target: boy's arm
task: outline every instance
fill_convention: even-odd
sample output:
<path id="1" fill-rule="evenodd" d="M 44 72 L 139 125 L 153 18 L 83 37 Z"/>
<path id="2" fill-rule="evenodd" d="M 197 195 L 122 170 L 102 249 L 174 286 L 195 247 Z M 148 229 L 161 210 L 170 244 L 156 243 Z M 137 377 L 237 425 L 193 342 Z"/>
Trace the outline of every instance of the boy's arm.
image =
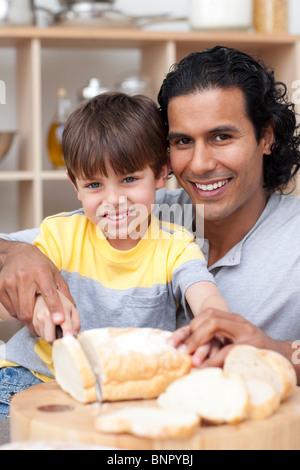
<path id="1" fill-rule="evenodd" d="M 188 288 L 186 292 L 186 299 L 189 305 L 194 316 L 198 315 L 204 310 L 208 308 L 212 308 L 227 312 L 230 312 L 229 306 L 225 300 L 221 295 L 217 287 L 214 283 L 210 282 L 197 282 Z"/>
<path id="2" fill-rule="evenodd" d="M 197 282 L 188 288 L 185 295 L 187 301 L 195 317 L 201 317 L 201 313 L 210 309 L 219 309 L 226 312 L 230 312 L 229 306 L 225 300 L 221 295 L 216 285 L 212 282 L 202 281 L 204 282 Z M 211 358 L 215 356 L 224 345 L 218 340 L 214 338 L 206 344 L 202 342 L 195 347 L 191 353 L 192 355 L 192 362 L 194 367 L 199 367 L 207 358 Z M 188 350 L 184 343 L 191 333 L 189 325 L 178 330 L 170 340 L 170 344 L 187 352 Z"/>

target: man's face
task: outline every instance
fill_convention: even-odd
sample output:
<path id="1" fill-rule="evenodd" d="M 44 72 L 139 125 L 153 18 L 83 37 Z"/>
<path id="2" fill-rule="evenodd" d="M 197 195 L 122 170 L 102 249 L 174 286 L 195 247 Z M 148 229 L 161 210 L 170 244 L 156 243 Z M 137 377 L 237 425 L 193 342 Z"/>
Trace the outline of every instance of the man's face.
<path id="1" fill-rule="evenodd" d="M 168 110 L 171 166 L 181 186 L 182 186 L 190 196 L 194 204 L 205 204 L 205 220 L 210 221 L 219 221 L 231 216 L 241 210 L 245 211 L 250 210 L 255 200 L 263 194 L 263 155 L 271 153 L 271 147 L 273 140 L 273 131 L 271 127 L 266 131 L 264 136 L 258 144 L 253 125 L 246 113 L 246 108 L 243 94 L 241 90 L 236 88 L 225 90 L 217 88 L 193 94 L 172 98 L 169 103 Z"/>

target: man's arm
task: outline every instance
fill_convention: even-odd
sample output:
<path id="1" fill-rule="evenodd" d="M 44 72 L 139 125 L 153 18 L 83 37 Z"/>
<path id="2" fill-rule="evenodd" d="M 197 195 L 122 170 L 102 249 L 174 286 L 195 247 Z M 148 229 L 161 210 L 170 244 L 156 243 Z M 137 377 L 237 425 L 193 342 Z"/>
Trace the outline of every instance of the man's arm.
<path id="1" fill-rule="evenodd" d="M 207 309 L 194 319 L 192 321 L 189 326 L 176 331 L 171 339 L 171 343 L 176 347 L 184 346 L 187 351 L 192 354 L 203 345 L 205 345 L 214 339 L 222 341 L 224 346 L 210 358 L 203 362 L 202 367 L 222 367 L 225 359 L 228 353 L 233 346 L 239 344 L 247 344 L 262 349 L 267 349 L 275 351 L 286 357 L 293 365 L 297 374 L 298 385 L 300 385 L 300 364 L 292 360 L 295 353 L 292 342 L 285 342 L 277 341 L 270 337 L 257 327 L 249 322 L 241 315 L 229 313 L 214 309 Z"/>
<path id="2" fill-rule="evenodd" d="M 59 324 L 63 323 L 64 319 L 63 307 L 59 296 L 57 290 L 61 291 L 74 305 L 74 303 L 67 284 L 54 264 L 42 253 L 34 246 L 26 243 L 14 242 L 0 239 L 0 301 L 11 316 L 25 323 L 33 333 L 32 322 L 36 294 L 41 294 L 51 314 L 54 323 Z"/>

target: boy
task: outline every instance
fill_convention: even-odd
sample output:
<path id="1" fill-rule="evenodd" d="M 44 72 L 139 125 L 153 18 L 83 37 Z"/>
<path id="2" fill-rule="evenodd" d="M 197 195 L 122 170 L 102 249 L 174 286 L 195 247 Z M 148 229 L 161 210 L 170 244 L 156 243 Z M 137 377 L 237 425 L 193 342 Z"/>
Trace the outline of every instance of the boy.
<path id="1" fill-rule="evenodd" d="M 190 234 L 181 227 L 168 223 L 161 223 L 151 213 L 156 190 L 164 187 L 170 170 L 164 125 L 161 115 L 154 102 L 143 96 L 130 97 L 119 93 L 107 93 L 94 98 L 76 109 L 69 119 L 64 132 L 63 147 L 68 174 L 82 204 L 83 209 L 69 214 L 59 214 L 45 220 L 35 244 L 56 264 L 70 287 L 77 309 L 61 294 L 66 318 L 61 326 L 64 334 L 71 333 L 75 335 L 81 330 L 105 327 L 150 327 L 173 331 L 178 327 L 189 323 L 192 315 L 199 315 L 204 308 L 212 307 L 227 311 L 228 307 L 207 270 L 203 255 Z M 45 382 L 54 378 L 50 344 L 55 338 L 55 326 L 52 322 L 43 299 L 40 295 L 36 302 L 33 324 L 41 339 L 34 338 L 26 327 L 17 333 L 6 346 L 6 362 L 1 366 L 17 365 L 21 366 L 20 372 L 31 370 L 36 377 Z"/>

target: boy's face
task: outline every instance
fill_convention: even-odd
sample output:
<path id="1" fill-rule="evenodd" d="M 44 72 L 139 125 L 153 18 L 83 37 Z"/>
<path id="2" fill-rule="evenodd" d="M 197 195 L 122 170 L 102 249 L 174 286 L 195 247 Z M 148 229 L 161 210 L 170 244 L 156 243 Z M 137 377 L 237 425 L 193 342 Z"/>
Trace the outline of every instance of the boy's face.
<path id="1" fill-rule="evenodd" d="M 77 186 L 78 198 L 81 202 L 86 215 L 90 221 L 100 227 L 113 247 L 120 250 L 127 250 L 134 247 L 147 231 L 149 222 L 149 216 L 151 212 L 151 205 L 155 203 L 155 190 L 164 187 L 169 171 L 169 167 L 163 167 L 160 176 L 156 178 L 150 166 L 141 171 L 124 175 L 116 174 L 111 167 L 107 164 L 107 177 L 101 174 L 97 174 L 91 179 L 76 179 Z"/>

